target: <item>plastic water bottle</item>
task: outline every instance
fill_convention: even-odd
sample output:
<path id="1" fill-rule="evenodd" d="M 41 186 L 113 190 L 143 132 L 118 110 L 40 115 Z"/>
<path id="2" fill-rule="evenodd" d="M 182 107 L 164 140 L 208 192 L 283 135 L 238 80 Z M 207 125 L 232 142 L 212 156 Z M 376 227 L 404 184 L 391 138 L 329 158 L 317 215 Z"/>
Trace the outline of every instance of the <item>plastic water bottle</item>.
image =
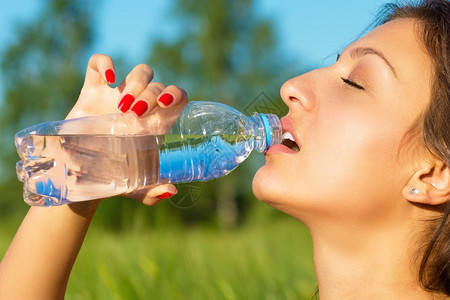
<path id="1" fill-rule="evenodd" d="M 132 113 L 104 115 L 43 123 L 32 126 L 17 133 L 15 139 L 17 151 L 21 159 L 16 166 L 18 178 L 24 183 L 24 201 L 33 206 L 50 206 L 103 198 L 119 195 L 165 183 L 176 183 L 196 181 L 205 181 L 228 174 L 247 158 L 254 148 L 262 153 L 270 146 L 281 142 L 282 131 L 280 120 L 274 114 L 258 114 L 248 117 L 229 106 L 214 102 L 195 101 L 188 103 L 178 118 L 171 119 L 152 116 L 141 118 L 135 117 Z"/>

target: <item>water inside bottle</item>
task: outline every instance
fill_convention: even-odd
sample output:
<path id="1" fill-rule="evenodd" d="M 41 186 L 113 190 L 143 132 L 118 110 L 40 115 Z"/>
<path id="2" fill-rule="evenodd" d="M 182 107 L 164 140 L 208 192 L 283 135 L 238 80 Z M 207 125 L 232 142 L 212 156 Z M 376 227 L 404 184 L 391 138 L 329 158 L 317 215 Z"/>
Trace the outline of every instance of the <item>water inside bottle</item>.
<path id="1" fill-rule="evenodd" d="M 248 135 L 220 134 L 222 135 L 165 135 L 160 151 L 160 160 L 161 176 L 173 183 L 181 182 L 202 181 L 206 181 L 214 178 L 218 178 L 228 174 L 247 158 L 253 149 L 253 144 L 252 139 L 258 139 L 260 138 Z"/>
<path id="2" fill-rule="evenodd" d="M 25 137 L 18 150 L 22 160 L 18 168 L 18 176 L 24 183 L 26 202 L 45 204 L 45 206 L 67 201 L 74 202 L 102 198 L 126 193 L 129 189 L 130 181 L 136 180 L 137 174 L 132 171 L 137 169 L 138 163 L 145 163 L 145 172 L 148 180 L 157 181 L 159 171 L 158 156 L 158 136 L 133 136 L 97 135 L 50 135 L 44 136 L 31 134 Z M 142 161 L 138 162 L 136 152 L 140 152 Z"/>
<path id="3" fill-rule="evenodd" d="M 44 136 L 31 134 L 16 141 L 22 161 L 18 163 L 17 170 L 19 179 L 24 182 L 25 201 L 32 205 L 48 206 L 73 202 L 104 198 L 129 192 L 135 189 L 167 182 L 205 181 L 226 175 L 239 165 L 253 150 L 251 140 L 258 137 L 239 135 L 150 135 L 50 135 Z"/>

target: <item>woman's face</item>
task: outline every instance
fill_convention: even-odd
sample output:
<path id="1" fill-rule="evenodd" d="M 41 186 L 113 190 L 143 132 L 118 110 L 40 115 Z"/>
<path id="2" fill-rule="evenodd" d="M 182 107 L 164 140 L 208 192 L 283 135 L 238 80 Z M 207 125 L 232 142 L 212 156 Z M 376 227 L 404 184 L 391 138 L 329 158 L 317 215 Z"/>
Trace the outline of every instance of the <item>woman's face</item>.
<path id="1" fill-rule="evenodd" d="M 281 95 L 290 112 L 282 120 L 284 132 L 290 131 L 301 151 L 296 152 L 282 145 L 271 147 L 266 154 L 266 163 L 256 174 L 253 183 L 254 194 L 261 200 L 306 222 L 322 217 L 331 218 L 354 218 L 365 220 L 385 214 L 388 209 L 394 212 L 408 201 L 402 201 L 402 190 L 413 173 L 412 156 L 411 151 L 398 151 L 404 147 L 402 138 L 427 105 L 430 98 L 431 62 L 415 32 L 415 21 L 411 19 L 397 19 L 375 29 L 359 40 L 351 44 L 343 51 L 335 64 L 291 79 L 282 86 Z"/>

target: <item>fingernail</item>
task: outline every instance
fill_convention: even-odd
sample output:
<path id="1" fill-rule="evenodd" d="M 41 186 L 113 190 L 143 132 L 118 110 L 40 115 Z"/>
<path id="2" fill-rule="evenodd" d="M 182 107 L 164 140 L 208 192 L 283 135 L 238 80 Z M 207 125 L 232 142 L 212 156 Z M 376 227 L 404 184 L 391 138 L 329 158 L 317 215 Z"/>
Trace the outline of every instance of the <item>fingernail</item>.
<path id="1" fill-rule="evenodd" d="M 132 111 L 136 113 L 137 116 L 141 116 L 142 115 L 147 111 L 148 107 L 148 106 L 147 102 L 140 100 L 131 108 Z"/>
<path id="2" fill-rule="evenodd" d="M 129 110 L 131 106 L 135 99 L 131 94 L 126 94 L 122 99 L 119 104 L 118 107 L 122 112 L 125 112 Z"/>
<path id="3" fill-rule="evenodd" d="M 113 70 L 112 69 L 108 69 L 107 71 L 106 69 L 105 76 L 108 83 L 109 84 L 111 84 L 115 82 L 115 75 Z"/>
<path id="4" fill-rule="evenodd" d="M 174 195 L 169 192 L 166 192 L 162 194 L 158 196 L 156 196 L 160 199 L 165 199 L 169 198 L 173 196 Z"/>
<path id="5" fill-rule="evenodd" d="M 159 101 L 165 105 L 166 106 L 170 105 L 173 101 L 173 96 L 171 94 L 167 93 L 163 94 L 159 99 Z"/>

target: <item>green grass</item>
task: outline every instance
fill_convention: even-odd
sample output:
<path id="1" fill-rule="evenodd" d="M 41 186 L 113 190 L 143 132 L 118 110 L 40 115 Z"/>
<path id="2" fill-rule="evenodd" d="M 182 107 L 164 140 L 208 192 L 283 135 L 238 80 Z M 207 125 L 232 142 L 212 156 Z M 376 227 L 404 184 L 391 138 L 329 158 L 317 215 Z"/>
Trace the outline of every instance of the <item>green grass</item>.
<path id="1" fill-rule="evenodd" d="M 149 229 L 115 233 L 93 228 L 87 238 L 70 278 L 66 299 L 230 299 L 309 299 L 314 292 L 316 284 L 313 269 L 311 243 L 308 232 L 298 221 L 282 219 L 260 226 L 255 224 L 229 231 L 222 231 L 200 228 L 183 229 L 179 228 L 153 230 Z"/>
<path id="2" fill-rule="evenodd" d="M 96 223 L 90 230 L 72 272 L 65 299 L 162 299 L 166 300 L 191 299 L 311 299 L 316 287 L 312 256 L 312 247 L 309 233 L 303 225 L 293 218 L 278 215 L 274 217 L 263 217 L 253 216 L 250 222 L 232 230 L 221 230 L 208 227 L 195 226 L 187 228 L 180 225 L 164 226 L 133 224 L 121 230 L 108 230 Z M 5 252 L 13 236 L 12 225 L 5 225 L 0 232 L 0 246 Z"/>

